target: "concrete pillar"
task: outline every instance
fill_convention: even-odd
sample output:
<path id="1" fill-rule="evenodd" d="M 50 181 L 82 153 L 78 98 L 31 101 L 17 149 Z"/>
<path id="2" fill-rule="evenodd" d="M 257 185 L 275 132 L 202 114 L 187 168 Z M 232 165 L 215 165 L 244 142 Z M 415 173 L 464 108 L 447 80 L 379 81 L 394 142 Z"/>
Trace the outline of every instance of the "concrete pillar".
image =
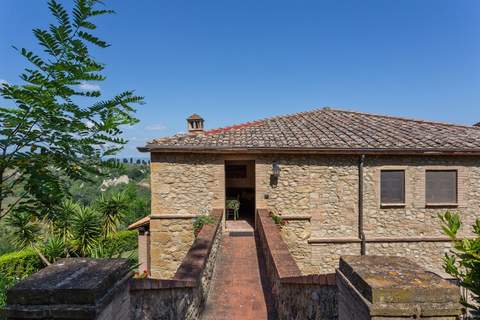
<path id="1" fill-rule="evenodd" d="M 343 256 L 340 260 L 340 264 L 336 274 L 338 309 L 338 320 L 393 320 L 418 319 L 441 320 L 456 320 L 462 311 L 460 303 L 460 292 L 459 288 L 433 273 L 428 272 L 414 262 L 402 257 L 384 256 Z"/>
<path id="2" fill-rule="evenodd" d="M 109 320 L 130 320 L 130 297 L 128 285 L 131 276 L 130 265 L 126 259 L 102 259 L 70 258 L 61 260 L 54 264 L 43 269 L 17 284 L 7 292 L 6 316 L 8 320 L 31 319 L 43 320 L 50 319 Z"/>

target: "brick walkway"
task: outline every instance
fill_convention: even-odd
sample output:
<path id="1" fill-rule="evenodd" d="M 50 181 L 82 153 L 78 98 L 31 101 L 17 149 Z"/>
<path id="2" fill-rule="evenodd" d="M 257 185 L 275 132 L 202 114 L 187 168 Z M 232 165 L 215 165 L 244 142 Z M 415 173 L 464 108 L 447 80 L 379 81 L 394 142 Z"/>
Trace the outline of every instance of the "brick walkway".
<path id="1" fill-rule="evenodd" d="M 267 304 L 267 301 L 271 301 L 267 286 L 263 281 L 265 278 L 259 263 L 254 235 L 238 236 L 231 236 L 224 234 L 217 262 L 211 289 L 202 318 L 204 320 L 251 320 L 274 319 L 274 315 L 270 312 L 271 306 Z"/>

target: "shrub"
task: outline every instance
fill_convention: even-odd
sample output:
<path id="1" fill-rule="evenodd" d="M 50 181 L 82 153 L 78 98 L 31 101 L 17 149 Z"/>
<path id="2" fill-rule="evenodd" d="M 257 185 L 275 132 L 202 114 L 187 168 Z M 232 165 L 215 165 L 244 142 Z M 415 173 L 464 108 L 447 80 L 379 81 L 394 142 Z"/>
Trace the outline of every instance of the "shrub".
<path id="1" fill-rule="evenodd" d="M 453 243 L 453 249 L 450 254 L 445 254 L 444 261 L 444 268 L 446 272 L 458 280 L 460 285 L 469 291 L 462 298 L 461 303 L 474 313 L 478 316 L 480 312 L 480 218 L 476 219 L 475 223 L 472 227 L 476 238 L 458 240 L 457 235 L 461 225 L 461 220 L 459 214 L 447 212 L 439 216 L 443 223 L 442 227 L 443 233 L 450 237 Z M 470 294 L 473 303 L 469 301 L 468 297 Z"/>
<path id="2" fill-rule="evenodd" d="M 45 266 L 44 265 L 36 252 L 32 249 L 26 249 L 16 252 L 10 253 L 0 256 L 0 274 L 4 277 L 9 277 L 13 278 L 22 279 L 36 272 Z"/>
<path id="3" fill-rule="evenodd" d="M 270 212 L 270 216 L 275 224 L 281 228 L 283 226 L 287 224 L 287 221 L 285 220 L 280 216 L 273 212 Z"/>
<path id="4" fill-rule="evenodd" d="M 195 217 L 193 221 L 194 234 L 197 235 L 203 227 L 204 225 L 209 224 L 213 224 L 214 222 L 214 220 L 212 216 L 208 215 L 201 215 L 196 217 Z"/>
<path id="5" fill-rule="evenodd" d="M 6 296 L 7 290 L 16 284 L 16 283 L 20 280 L 15 278 L 9 277 L 0 277 L 0 309 L 1 309 L 5 306 L 6 302 Z M 4 319 L 6 318 L 2 318 L 2 315 L 0 311 L 0 319 Z"/>
<path id="6" fill-rule="evenodd" d="M 32 249 L 26 249 L 24 250 L 5 254 L 0 256 L 0 308 L 4 307 L 6 300 L 6 294 L 7 290 L 21 280 L 38 271 L 44 266 L 36 252 Z"/>
<path id="7" fill-rule="evenodd" d="M 4 277 L 13 277 L 22 279 L 36 272 L 45 266 L 42 262 L 37 253 L 32 249 L 26 249 L 20 251 L 9 253 L 4 255 L 0 255 L 0 274 Z M 106 251 L 120 254 L 124 252 L 133 251 L 138 247 L 137 231 L 131 231 L 125 230 L 127 231 L 120 231 L 113 236 L 104 240 L 102 244 Z"/>
<path id="8" fill-rule="evenodd" d="M 62 258 L 66 257 L 68 249 L 66 244 L 63 238 L 57 236 L 53 236 L 48 239 L 43 248 L 43 253 L 46 258 L 52 263 L 61 258 Z"/>
<path id="9" fill-rule="evenodd" d="M 121 253 L 135 250 L 138 246 L 138 236 L 137 231 L 132 230 L 132 231 L 127 230 L 118 232 L 114 235 L 112 237 L 108 238 L 103 241 L 102 246 L 105 251 L 110 252 L 117 254 L 121 254 Z"/>

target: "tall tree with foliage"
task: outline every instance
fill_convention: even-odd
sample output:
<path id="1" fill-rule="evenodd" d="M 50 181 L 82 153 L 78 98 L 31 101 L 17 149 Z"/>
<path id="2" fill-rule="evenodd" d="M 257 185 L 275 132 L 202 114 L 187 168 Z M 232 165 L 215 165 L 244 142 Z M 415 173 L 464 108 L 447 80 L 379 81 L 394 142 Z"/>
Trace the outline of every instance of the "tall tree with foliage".
<path id="1" fill-rule="evenodd" d="M 49 25 L 48 29 L 34 29 L 33 33 L 44 52 L 36 53 L 24 48 L 17 50 L 30 64 L 20 76 L 22 83 L 17 85 L 11 84 L 0 84 L 0 95 L 11 103 L 13 107 L 0 107 L 0 219 L 14 211 L 31 212 L 40 217 L 47 215 L 51 209 L 58 205 L 68 192 L 65 183 L 67 179 L 80 180 L 87 179 L 89 173 L 96 175 L 102 174 L 102 167 L 115 165 L 115 162 L 101 162 L 102 157 L 114 155 L 127 142 L 120 137 L 122 126 L 135 124 L 138 120 L 134 116 L 134 105 L 144 102 L 142 97 L 137 96 L 131 91 L 125 91 L 109 99 L 101 100 L 101 91 L 96 89 L 87 90 L 81 89 L 82 84 L 92 81 L 98 82 L 106 79 L 102 73 L 105 65 L 95 60 L 90 53 L 91 47 L 106 48 L 110 45 L 92 33 L 96 28 L 93 18 L 114 12 L 104 8 L 99 0 L 75 0 L 71 14 L 57 0 L 48 0 L 48 6 L 56 22 Z"/>
<path id="2" fill-rule="evenodd" d="M 453 240 L 453 249 L 450 254 L 446 254 L 444 260 L 444 268 L 446 272 L 458 280 L 460 285 L 464 288 L 468 290 L 467 294 L 462 297 L 462 304 L 466 306 L 474 315 L 474 319 L 480 319 L 480 218 L 478 218 L 473 226 L 473 231 L 476 236 L 472 239 L 458 239 L 457 236 L 461 226 L 461 220 L 459 214 L 455 213 L 447 212 L 439 216 L 443 223 L 442 228 L 443 232 Z"/>

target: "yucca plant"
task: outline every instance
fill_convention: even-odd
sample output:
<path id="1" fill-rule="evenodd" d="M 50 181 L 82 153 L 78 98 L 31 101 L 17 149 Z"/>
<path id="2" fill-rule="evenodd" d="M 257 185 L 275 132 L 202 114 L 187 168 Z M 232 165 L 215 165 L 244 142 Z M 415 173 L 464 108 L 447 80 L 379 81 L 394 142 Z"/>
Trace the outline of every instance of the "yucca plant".
<path id="1" fill-rule="evenodd" d="M 68 256 L 68 250 L 67 245 L 64 240 L 64 239 L 58 236 L 51 236 L 46 242 L 43 248 L 43 252 L 45 256 L 49 261 L 53 263 L 54 262 L 60 258 L 63 258 Z"/>
<path id="2" fill-rule="evenodd" d="M 102 221 L 102 232 L 104 239 L 116 233 L 118 226 L 125 215 L 127 210 L 129 206 L 124 192 L 120 192 L 109 196 L 102 194 L 95 202 L 94 207 L 99 213 L 101 217 Z"/>
<path id="3" fill-rule="evenodd" d="M 89 207 L 79 206 L 78 211 L 72 218 L 71 230 L 73 241 L 73 247 L 79 256 L 89 256 L 98 244 L 102 233 L 102 228 L 100 215 L 94 209 Z"/>
<path id="4" fill-rule="evenodd" d="M 27 212 L 12 212 L 12 214 L 8 216 L 7 221 L 6 221 L 11 231 L 14 245 L 22 249 L 26 247 L 33 246 L 40 240 L 41 236 L 41 228 L 37 220 L 31 213 Z"/>
<path id="5" fill-rule="evenodd" d="M 22 248 L 30 247 L 34 249 L 45 264 L 48 265 L 50 264 L 49 260 L 45 257 L 39 248 L 39 244 L 42 238 L 42 230 L 41 226 L 34 215 L 29 212 L 21 211 L 14 211 L 8 216 L 7 223 L 12 233 L 13 242 L 17 247 Z"/>
<path id="6" fill-rule="evenodd" d="M 80 205 L 72 200 L 70 199 L 65 199 L 61 204 L 49 217 L 49 223 L 51 227 L 51 231 L 54 235 L 60 237 L 65 244 L 72 239 L 71 228 L 73 218 L 77 213 L 80 209 Z"/>

